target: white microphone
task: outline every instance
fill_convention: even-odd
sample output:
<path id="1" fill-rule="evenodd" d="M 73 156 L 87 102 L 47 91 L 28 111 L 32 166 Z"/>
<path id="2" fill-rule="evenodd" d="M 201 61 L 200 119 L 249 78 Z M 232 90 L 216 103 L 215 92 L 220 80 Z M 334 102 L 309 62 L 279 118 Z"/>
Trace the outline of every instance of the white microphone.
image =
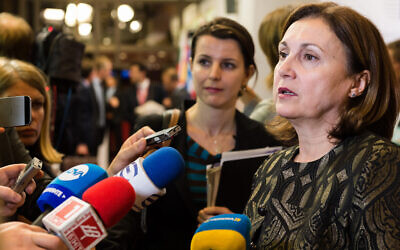
<path id="1" fill-rule="evenodd" d="M 174 179 L 181 173 L 184 167 L 184 162 L 182 157 L 176 149 L 169 147 L 162 147 L 145 158 L 139 158 L 117 173 L 116 176 L 120 176 L 128 180 L 133 187 L 136 193 L 135 205 L 131 208 L 135 211 L 140 211 L 151 204 L 166 193 L 165 186 Z"/>

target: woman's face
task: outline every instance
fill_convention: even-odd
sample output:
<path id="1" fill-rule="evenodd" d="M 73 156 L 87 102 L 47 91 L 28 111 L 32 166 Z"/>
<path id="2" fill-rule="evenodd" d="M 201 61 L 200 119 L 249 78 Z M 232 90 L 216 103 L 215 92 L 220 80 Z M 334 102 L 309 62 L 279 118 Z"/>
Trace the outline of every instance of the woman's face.
<path id="1" fill-rule="evenodd" d="M 32 87 L 24 82 L 20 81 L 5 91 L 4 96 L 30 96 L 32 104 L 32 108 L 31 112 L 32 118 L 31 124 L 27 126 L 17 127 L 16 129 L 22 142 L 27 146 L 31 146 L 38 140 L 42 126 L 44 118 L 44 112 L 45 114 L 44 108 L 45 98 L 37 89 Z"/>
<path id="2" fill-rule="evenodd" d="M 246 85 L 248 80 L 252 76 L 253 69 L 245 70 L 244 59 L 238 43 L 232 39 L 219 39 L 209 35 L 204 35 L 199 37 L 196 46 L 196 53 L 194 57 L 191 61 L 192 74 L 197 97 L 197 101 L 215 108 L 223 108 L 235 106 L 241 87 Z"/>
<path id="3" fill-rule="evenodd" d="M 346 68 L 347 60 L 344 46 L 327 24 L 320 18 L 306 18 L 295 22 L 289 27 L 280 43 L 279 48 L 280 59 L 275 68 L 274 75 L 274 87 L 273 92 L 276 103 L 276 107 L 277 113 L 283 117 L 290 119 L 314 119 L 334 124 L 338 121 L 340 111 L 349 95 L 353 82 L 353 78 L 348 75 Z"/>

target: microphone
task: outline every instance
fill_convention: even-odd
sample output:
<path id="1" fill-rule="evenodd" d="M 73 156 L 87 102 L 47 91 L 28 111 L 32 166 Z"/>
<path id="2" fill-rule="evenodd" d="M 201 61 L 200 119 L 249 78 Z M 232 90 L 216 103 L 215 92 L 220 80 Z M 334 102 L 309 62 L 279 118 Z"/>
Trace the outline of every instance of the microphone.
<path id="1" fill-rule="evenodd" d="M 42 226 L 41 222 L 43 217 L 48 214 L 51 210 L 59 205 L 70 197 L 73 196 L 81 198 L 84 191 L 96 183 L 108 177 L 106 170 L 94 164 L 87 163 L 75 166 L 64 172 L 54 179 L 44 190 L 37 200 L 37 204 L 43 213 L 31 224 L 35 225 Z"/>
<path id="2" fill-rule="evenodd" d="M 224 214 L 212 217 L 200 225 L 197 229 L 191 241 L 191 250 L 207 250 L 211 249 L 216 250 L 245 250 L 250 248 L 250 234 L 251 224 L 249 219 L 246 215 L 240 214 Z"/>
<path id="3" fill-rule="evenodd" d="M 125 179 L 121 177 L 111 177 L 101 181 L 94 185 L 84 192 L 82 200 L 72 196 L 69 198 L 43 218 L 43 223 L 48 230 L 61 238 L 69 249 L 91 249 L 107 236 L 106 228 L 111 227 L 125 216 L 130 210 L 134 203 L 135 196 L 135 192 L 130 183 Z"/>
<path id="4" fill-rule="evenodd" d="M 166 193 L 165 186 L 179 175 L 185 166 L 184 161 L 180 153 L 175 149 L 171 147 L 162 147 L 145 158 L 140 157 L 116 174 L 116 176 L 120 176 L 128 180 L 133 187 L 136 193 L 136 198 L 135 203 L 132 209 L 137 212 L 148 206 Z"/>

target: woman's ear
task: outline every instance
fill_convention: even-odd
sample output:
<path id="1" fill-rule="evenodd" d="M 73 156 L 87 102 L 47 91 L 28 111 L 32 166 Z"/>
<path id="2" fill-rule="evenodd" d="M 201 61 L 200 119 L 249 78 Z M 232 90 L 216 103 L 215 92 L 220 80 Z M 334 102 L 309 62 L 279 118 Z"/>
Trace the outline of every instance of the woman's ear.
<path id="1" fill-rule="evenodd" d="M 368 70 L 363 70 L 362 72 L 355 74 L 354 79 L 354 81 L 350 89 L 349 96 L 351 98 L 353 98 L 361 95 L 367 87 L 370 82 L 370 71 Z"/>
<path id="2" fill-rule="evenodd" d="M 247 75 L 245 81 L 247 86 L 247 83 L 251 77 L 252 77 L 255 72 L 255 68 L 254 65 L 250 65 L 247 70 L 246 73 Z"/>

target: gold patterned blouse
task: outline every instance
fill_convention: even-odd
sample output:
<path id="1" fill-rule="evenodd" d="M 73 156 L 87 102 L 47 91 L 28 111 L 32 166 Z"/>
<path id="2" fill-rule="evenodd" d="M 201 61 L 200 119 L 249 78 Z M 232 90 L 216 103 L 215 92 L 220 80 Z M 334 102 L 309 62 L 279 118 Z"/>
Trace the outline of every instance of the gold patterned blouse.
<path id="1" fill-rule="evenodd" d="M 288 148 L 272 155 L 255 174 L 252 193 L 245 210 L 252 223 L 252 237 L 257 249 L 390 249 L 400 249 L 400 148 L 389 141 L 370 133 L 346 139 L 320 159 L 309 163 L 297 163 L 293 161 L 294 157 L 298 152 L 298 146 Z"/>

